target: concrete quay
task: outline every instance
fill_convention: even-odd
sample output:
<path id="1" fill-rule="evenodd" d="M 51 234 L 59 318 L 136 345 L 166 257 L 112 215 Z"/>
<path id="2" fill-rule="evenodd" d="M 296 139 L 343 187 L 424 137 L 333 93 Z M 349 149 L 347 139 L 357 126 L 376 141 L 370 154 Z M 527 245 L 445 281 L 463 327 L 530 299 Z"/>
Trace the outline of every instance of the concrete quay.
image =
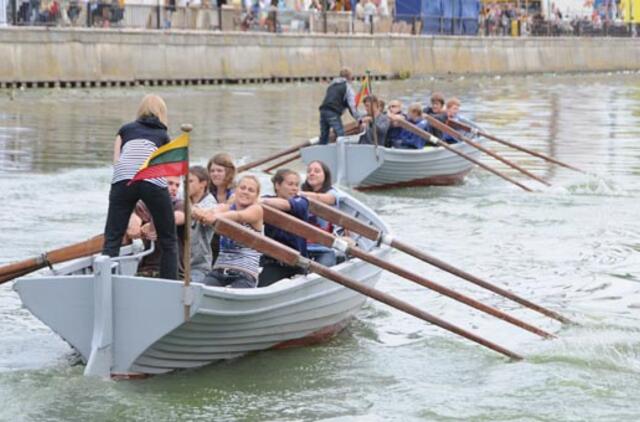
<path id="1" fill-rule="evenodd" d="M 177 31 L 65 28 L 9 28 L 0 28 L 0 87 L 71 87 L 155 85 L 191 85 L 233 83 L 254 83 L 323 80 L 334 76 L 342 66 L 349 66 L 359 75 L 369 68 L 376 79 L 410 76 L 444 75 L 521 74 L 555 72 L 584 72 L 640 70 L 640 43 L 634 38 L 535 38 L 439 37 L 384 34 L 370 35 L 279 34 L 197 31 Z"/>

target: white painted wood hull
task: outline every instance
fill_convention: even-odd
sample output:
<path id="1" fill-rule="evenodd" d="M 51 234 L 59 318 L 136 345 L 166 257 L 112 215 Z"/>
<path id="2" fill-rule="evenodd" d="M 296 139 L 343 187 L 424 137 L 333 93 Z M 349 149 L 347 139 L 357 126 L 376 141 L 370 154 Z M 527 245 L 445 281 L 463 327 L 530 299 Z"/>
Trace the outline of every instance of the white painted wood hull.
<path id="1" fill-rule="evenodd" d="M 136 374 L 159 374 L 182 368 L 196 368 L 218 360 L 234 358 L 253 351 L 312 343 L 329 338 L 343 328 L 362 306 L 366 297 L 315 274 L 309 274 L 281 281 L 265 288 L 251 289 L 216 288 L 193 283 L 187 291 L 181 282 L 133 276 L 136 267 L 122 262 L 118 267 L 119 274 L 110 274 L 110 259 L 90 257 L 69 263 L 57 269 L 58 275 L 49 274 L 17 280 L 14 287 L 29 310 L 76 349 L 88 364 L 85 373 L 92 375 Z M 380 277 L 381 269 L 353 258 L 333 268 L 338 272 L 373 287 Z M 343 203 L 343 209 L 388 233 L 388 227 L 369 209 L 349 196 Z M 359 245 L 385 260 L 390 249 L 360 237 Z M 190 304 L 190 318 L 185 322 L 184 313 L 185 296 Z M 100 265 L 106 266 L 107 271 L 100 271 Z M 128 258 L 129 250 L 120 254 Z"/>
<path id="2" fill-rule="evenodd" d="M 441 147 L 427 147 L 421 150 L 410 150 L 379 147 L 357 144 L 357 136 L 341 138 L 336 144 L 314 145 L 301 150 L 302 159 L 306 164 L 315 160 L 323 161 L 329 166 L 338 184 L 361 190 L 387 189 L 392 188 L 437 185 L 452 185 L 462 183 L 464 178 L 473 168 L 474 164 L 462 157 Z M 456 143 L 451 147 L 476 159 L 480 157 L 481 151 L 465 143 Z"/>

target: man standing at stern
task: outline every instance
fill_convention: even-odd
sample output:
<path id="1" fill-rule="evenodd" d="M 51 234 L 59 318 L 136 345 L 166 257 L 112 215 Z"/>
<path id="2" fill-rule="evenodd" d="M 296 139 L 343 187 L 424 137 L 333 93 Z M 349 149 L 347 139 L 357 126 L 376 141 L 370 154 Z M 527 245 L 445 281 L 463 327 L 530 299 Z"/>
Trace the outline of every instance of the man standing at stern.
<path id="1" fill-rule="evenodd" d="M 355 94 L 351 85 L 352 79 L 352 71 L 348 68 L 343 68 L 340 72 L 338 77 L 333 79 L 327 89 L 323 102 L 319 108 L 320 112 L 320 133 L 319 144 L 327 144 L 329 140 L 329 131 L 332 127 L 337 137 L 344 136 L 344 130 L 341 119 L 344 110 L 348 108 L 351 115 L 358 121 L 360 116 L 356 108 L 355 101 Z"/>

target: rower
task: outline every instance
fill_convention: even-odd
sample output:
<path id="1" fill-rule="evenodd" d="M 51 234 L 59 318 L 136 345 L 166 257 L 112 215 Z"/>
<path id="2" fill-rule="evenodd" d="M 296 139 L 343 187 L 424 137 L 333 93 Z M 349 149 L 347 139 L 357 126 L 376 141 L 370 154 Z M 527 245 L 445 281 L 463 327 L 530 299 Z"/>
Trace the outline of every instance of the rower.
<path id="1" fill-rule="evenodd" d="M 331 171 L 325 163 L 316 159 L 308 164 L 307 169 L 307 176 L 305 181 L 302 186 L 302 196 L 315 200 L 331 206 L 338 206 L 340 194 L 332 185 Z M 328 266 L 336 265 L 337 261 L 336 253 L 333 249 L 326 246 L 310 242 L 307 246 L 308 254 L 311 259 L 323 265 Z M 323 219 L 309 212 L 309 223 L 329 233 L 334 234 L 334 225 L 330 222 Z"/>
<path id="2" fill-rule="evenodd" d="M 381 113 L 382 108 L 380 105 L 380 101 L 375 95 L 370 95 L 364 98 L 364 104 L 368 115 L 362 118 L 361 129 L 365 130 L 365 132 L 359 139 L 358 144 L 378 144 L 383 145 L 387 135 L 390 125 L 390 118 L 385 114 Z M 373 127 L 375 122 L 375 128 L 377 137 L 374 137 Z"/>
<path id="3" fill-rule="evenodd" d="M 271 179 L 274 186 L 275 196 L 266 196 L 261 199 L 263 203 L 285 212 L 303 221 L 308 221 L 308 215 L 309 201 L 304 197 L 299 195 L 300 187 L 300 177 L 298 173 L 288 169 L 279 169 Z M 284 264 L 264 254 L 261 260 L 262 271 L 259 277 L 259 287 L 264 287 L 272 284 L 284 278 L 289 278 L 303 272 L 300 268 Z M 306 240 L 302 237 L 294 235 L 280 228 L 265 223 L 265 236 L 296 250 L 304 257 L 308 257 Z"/>
<path id="4" fill-rule="evenodd" d="M 401 129 L 397 135 L 397 138 L 391 140 L 391 147 L 405 149 L 422 149 L 427 145 L 434 146 L 431 142 L 427 141 L 420 136 L 413 133 L 405 129 Z M 422 105 L 419 103 L 412 103 L 409 107 L 406 118 L 406 120 L 421 129 L 428 131 L 429 127 L 428 123 L 422 118 Z M 393 120 L 405 119 L 405 117 L 401 115 L 389 116 Z"/>
<path id="5" fill-rule="evenodd" d="M 204 284 L 217 287 L 227 286 L 233 288 L 256 288 L 259 270 L 260 253 L 229 238 L 222 236 L 220 240 L 220 253 L 212 269 L 203 280 Z M 204 224 L 213 225 L 220 218 L 231 220 L 256 233 L 260 233 L 263 228 L 263 218 L 262 207 L 257 204 L 260 193 L 260 183 L 254 175 L 246 175 L 240 178 L 235 194 L 230 203 L 221 204 L 214 208 L 209 209 L 197 208 L 192 209 L 193 218 Z"/>

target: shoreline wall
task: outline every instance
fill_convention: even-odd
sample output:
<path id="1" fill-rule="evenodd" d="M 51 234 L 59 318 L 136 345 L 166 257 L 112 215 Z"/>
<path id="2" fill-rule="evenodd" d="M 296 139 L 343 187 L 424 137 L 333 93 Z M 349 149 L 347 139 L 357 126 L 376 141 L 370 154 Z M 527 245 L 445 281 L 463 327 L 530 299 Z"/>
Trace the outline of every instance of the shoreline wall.
<path id="1" fill-rule="evenodd" d="M 368 68 L 377 79 L 416 76 L 459 74 L 469 75 L 640 70 L 640 44 L 635 38 L 542 38 L 446 37 L 386 35 L 315 35 L 188 31 L 171 31 L 114 29 L 22 28 L 0 28 L 0 87 L 81 86 L 102 86 L 144 84 L 201 84 L 283 82 L 303 80 L 318 80 L 335 76 L 341 66 L 350 66 L 359 76 Z"/>

